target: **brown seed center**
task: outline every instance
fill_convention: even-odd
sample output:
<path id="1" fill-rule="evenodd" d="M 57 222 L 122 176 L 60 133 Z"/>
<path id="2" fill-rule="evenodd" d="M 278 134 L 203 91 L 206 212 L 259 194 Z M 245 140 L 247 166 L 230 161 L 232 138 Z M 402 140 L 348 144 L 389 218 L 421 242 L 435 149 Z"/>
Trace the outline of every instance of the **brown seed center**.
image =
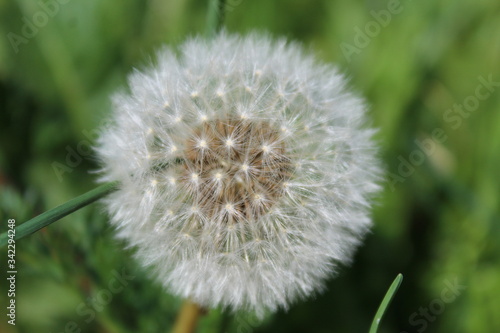
<path id="1" fill-rule="evenodd" d="M 213 219 L 220 219 L 228 223 L 234 223 L 245 220 L 253 220 L 268 212 L 273 205 L 282 195 L 293 171 L 291 161 L 287 156 L 286 146 L 278 130 L 266 121 L 254 121 L 229 119 L 225 120 L 221 119 L 207 122 L 195 130 L 185 149 L 185 167 L 183 173 L 182 180 L 188 187 L 192 189 L 194 205 L 207 217 Z"/>

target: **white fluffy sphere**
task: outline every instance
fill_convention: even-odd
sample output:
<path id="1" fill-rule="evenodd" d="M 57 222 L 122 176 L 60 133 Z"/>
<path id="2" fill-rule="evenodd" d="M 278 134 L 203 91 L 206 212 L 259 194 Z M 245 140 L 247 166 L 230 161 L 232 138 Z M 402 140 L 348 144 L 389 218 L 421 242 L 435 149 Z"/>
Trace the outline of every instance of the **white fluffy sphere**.
<path id="1" fill-rule="evenodd" d="M 326 278 L 342 263 L 347 263 L 371 224 L 369 216 L 370 198 L 378 189 L 380 170 L 372 137 L 374 131 L 365 126 L 365 108 L 362 101 L 345 89 L 345 80 L 332 66 L 317 63 L 312 57 L 305 55 L 298 45 L 260 35 L 239 36 L 222 33 L 212 39 L 193 38 L 182 44 L 177 52 L 167 48 L 158 53 L 157 64 L 146 71 L 133 73 L 129 78 L 130 92 L 114 96 L 113 124 L 101 136 L 97 150 L 103 165 L 102 181 L 120 181 L 119 188 L 105 200 L 118 236 L 136 248 L 136 256 L 143 265 L 154 268 L 157 279 L 171 292 L 207 307 L 219 306 L 263 312 L 287 306 L 295 300 L 320 290 Z"/>

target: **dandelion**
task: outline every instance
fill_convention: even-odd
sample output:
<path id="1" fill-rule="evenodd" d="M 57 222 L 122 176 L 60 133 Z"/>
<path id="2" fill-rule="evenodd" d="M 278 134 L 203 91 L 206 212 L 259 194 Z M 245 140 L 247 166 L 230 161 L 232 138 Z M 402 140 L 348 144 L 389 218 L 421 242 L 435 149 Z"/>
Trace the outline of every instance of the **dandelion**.
<path id="1" fill-rule="evenodd" d="M 145 71 L 133 73 L 129 78 L 130 92 L 114 96 L 113 124 L 100 138 L 98 152 L 103 164 L 102 181 L 120 181 L 119 189 L 107 197 L 106 204 L 118 236 L 136 249 L 136 257 L 144 266 L 152 267 L 158 281 L 172 293 L 192 300 L 202 306 L 252 310 L 260 314 L 289 306 L 292 302 L 321 290 L 325 281 L 340 265 L 349 263 L 353 253 L 370 227 L 370 198 L 378 189 L 379 165 L 372 140 L 373 130 L 366 127 L 364 102 L 346 90 L 344 78 L 331 66 L 318 63 L 303 52 L 298 45 L 256 34 L 243 37 L 222 32 L 210 40 L 193 38 L 181 45 L 178 52 L 167 48 L 158 53 L 157 65 Z"/>

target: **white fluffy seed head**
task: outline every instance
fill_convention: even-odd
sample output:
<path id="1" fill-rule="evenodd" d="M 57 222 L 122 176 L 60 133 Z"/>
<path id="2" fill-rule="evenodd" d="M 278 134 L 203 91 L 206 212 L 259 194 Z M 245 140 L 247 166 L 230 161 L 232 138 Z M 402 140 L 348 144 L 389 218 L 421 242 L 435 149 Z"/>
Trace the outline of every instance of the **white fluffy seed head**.
<path id="1" fill-rule="evenodd" d="M 369 217 L 370 198 L 378 189 L 380 170 L 372 138 L 373 130 L 365 128 L 365 109 L 362 101 L 347 91 L 343 77 L 332 67 L 320 64 L 302 52 L 299 46 L 260 35 L 239 36 L 222 33 L 211 40 L 191 39 L 181 45 L 179 55 L 169 49 L 159 52 L 156 66 L 129 76 L 130 92 L 114 96 L 113 126 L 105 130 L 99 141 L 98 153 L 103 163 L 103 181 L 120 181 L 119 189 L 106 199 L 107 207 L 119 236 L 137 248 L 136 255 L 143 265 L 154 267 L 157 279 L 174 294 L 189 298 L 206 307 L 220 306 L 257 311 L 274 310 L 321 289 L 325 280 L 341 264 L 348 263 L 371 223 Z"/>

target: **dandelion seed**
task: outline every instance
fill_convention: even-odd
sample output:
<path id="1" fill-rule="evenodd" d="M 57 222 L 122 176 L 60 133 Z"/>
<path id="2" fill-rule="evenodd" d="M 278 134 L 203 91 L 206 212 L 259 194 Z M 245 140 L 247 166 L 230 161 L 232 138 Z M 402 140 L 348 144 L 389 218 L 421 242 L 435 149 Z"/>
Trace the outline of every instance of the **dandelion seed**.
<path id="1" fill-rule="evenodd" d="M 208 147 L 207 144 L 206 140 L 200 140 L 199 144 L 198 144 L 200 148 L 206 148 Z"/>

